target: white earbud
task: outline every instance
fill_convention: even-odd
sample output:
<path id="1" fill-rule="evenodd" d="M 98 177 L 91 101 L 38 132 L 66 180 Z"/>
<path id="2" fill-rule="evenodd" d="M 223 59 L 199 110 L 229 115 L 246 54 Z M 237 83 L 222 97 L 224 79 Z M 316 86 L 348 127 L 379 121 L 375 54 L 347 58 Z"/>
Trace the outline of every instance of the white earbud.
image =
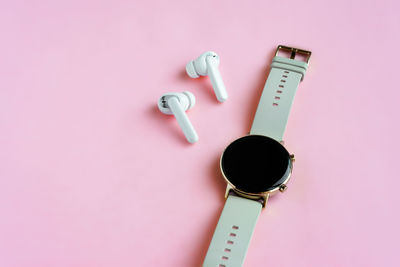
<path id="1" fill-rule="evenodd" d="M 195 98 L 193 94 L 186 91 L 181 93 L 168 93 L 161 96 L 158 102 L 158 107 L 161 112 L 169 115 L 173 114 L 175 117 L 178 123 L 182 129 L 184 134 L 189 143 L 194 143 L 198 140 L 198 136 L 195 130 L 187 116 L 185 111 L 191 108 L 195 105 Z"/>
<path id="2" fill-rule="evenodd" d="M 228 97 L 227 92 L 218 68 L 219 62 L 219 56 L 215 52 L 209 51 L 204 53 L 194 60 L 189 62 L 186 66 L 186 71 L 188 75 L 192 78 L 197 78 L 200 76 L 204 76 L 208 75 L 209 76 L 217 98 L 219 102 L 224 102 Z"/>

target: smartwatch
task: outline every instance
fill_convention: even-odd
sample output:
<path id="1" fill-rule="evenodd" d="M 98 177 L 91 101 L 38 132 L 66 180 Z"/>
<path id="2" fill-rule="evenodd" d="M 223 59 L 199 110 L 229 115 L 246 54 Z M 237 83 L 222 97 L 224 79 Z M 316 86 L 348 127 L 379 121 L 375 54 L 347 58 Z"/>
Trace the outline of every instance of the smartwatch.
<path id="1" fill-rule="evenodd" d="M 279 45 L 272 61 L 270 72 L 261 96 L 249 135 L 239 138 L 227 146 L 220 159 L 220 166 L 223 177 L 227 183 L 227 188 L 225 193 L 226 201 L 204 261 L 203 267 L 231 267 L 242 266 L 244 261 L 257 219 L 262 209 L 266 204 L 269 197 L 277 191 L 284 192 L 291 175 L 294 158 L 284 147 L 282 138 L 285 130 L 290 110 L 298 85 L 303 79 L 306 72 L 311 54 L 310 51 Z M 284 51 L 287 57 L 281 56 Z"/>

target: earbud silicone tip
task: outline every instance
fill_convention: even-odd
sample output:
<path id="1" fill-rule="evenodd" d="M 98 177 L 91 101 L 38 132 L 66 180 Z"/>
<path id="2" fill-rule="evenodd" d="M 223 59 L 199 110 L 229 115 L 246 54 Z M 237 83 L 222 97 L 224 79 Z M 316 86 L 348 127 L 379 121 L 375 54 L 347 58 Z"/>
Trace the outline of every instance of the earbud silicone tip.
<path id="1" fill-rule="evenodd" d="M 191 109 L 195 104 L 195 98 L 194 94 L 188 91 L 183 91 L 185 92 L 181 92 L 186 95 L 189 101 L 189 105 L 188 109 Z"/>
<path id="2" fill-rule="evenodd" d="M 198 78 L 199 76 L 200 75 L 196 72 L 194 64 L 194 61 L 189 61 L 191 62 L 187 63 L 186 67 L 186 71 L 188 75 L 192 78 Z"/>

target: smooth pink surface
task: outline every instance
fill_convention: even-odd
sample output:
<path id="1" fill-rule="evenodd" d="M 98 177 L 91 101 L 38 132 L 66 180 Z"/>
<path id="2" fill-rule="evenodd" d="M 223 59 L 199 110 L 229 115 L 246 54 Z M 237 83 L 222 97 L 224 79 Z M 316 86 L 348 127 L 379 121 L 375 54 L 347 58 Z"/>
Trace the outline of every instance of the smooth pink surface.
<path id="1" fill-rule="evenodd" d="M 279 43 L 313 50 L 309 70 L 297 93 L 285 136 L 286 147 L 296 155 L 294 174 L 286 193 L 272 198 L 260 217 L 244 266 L 399 266 L 399 176 L 398 172 L 399 134 L 399 33 L 400 21 L 398 1 L 242 1 L 201 1 L 7 1 L 0 6 L 0 266 L 58 266 L 200 266 L 204 257 L 224 202 L 225 186 L 218 167 L 220 154 L 229 142 L 248 133 L 275 48 Z M 155 105 L 158 97 L 165 92 L 189 90 L 197 96 L 197 106 L 187 113 L 201 138 L 194 146 L 186 142 L 175 120 L 160 113 Z M 207 50 L 214 50 L 221 56 L 220 68 L 230 97 L 223 105 L 216 101 L 208 78 L 191 79 L 184 73 L 185 63 Z"/>

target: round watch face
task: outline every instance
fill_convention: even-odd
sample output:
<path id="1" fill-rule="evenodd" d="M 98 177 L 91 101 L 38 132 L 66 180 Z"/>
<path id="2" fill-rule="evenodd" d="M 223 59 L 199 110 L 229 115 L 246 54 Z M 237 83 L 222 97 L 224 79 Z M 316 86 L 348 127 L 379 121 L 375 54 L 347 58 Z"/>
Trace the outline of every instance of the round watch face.
<path id="1" fill-rule="evenodd" d="M 231 143 L 225 150 L 221 158 L 221 170 L 226 179 L 238 190 L 249 193 L 258 193 L 270 191 L 278 187 L 284 183 L 290 175 L 291 169 L 291 160 L 288 151 L 277 141 L 269 137 L 258 135 L 249 135 L 238 139 Z"/>

